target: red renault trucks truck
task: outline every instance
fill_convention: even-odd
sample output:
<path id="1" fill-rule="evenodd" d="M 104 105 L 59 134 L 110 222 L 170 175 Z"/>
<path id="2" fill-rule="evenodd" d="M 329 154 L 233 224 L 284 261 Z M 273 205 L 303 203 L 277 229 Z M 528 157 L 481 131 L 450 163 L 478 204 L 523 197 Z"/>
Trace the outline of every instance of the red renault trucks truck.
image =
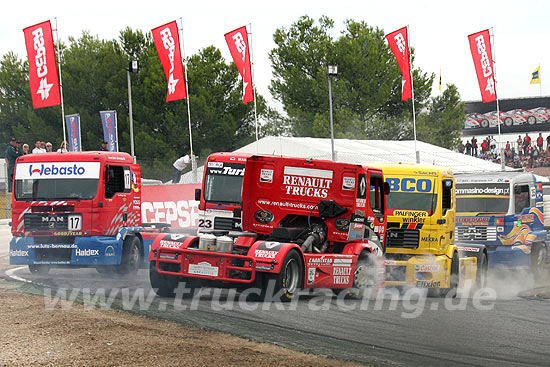
<path id="1" fill-rule="evenodd" d="M 86 152 L 34 154 L 18 158 L 14 175 L 12 210 L 12 239 L 10 243 L 10 265 L 28 265 L 32 273 L 47 273 L 51 266 L 71 267 L 94 267 L 100 272 L 132 273 L 145 264 L 151 243 L 158 232 L 143 230 L 141 216 L 141 188 L 140 168 L 126 152 Z"/>
<path id="2" fill-rule="evenodd" d="M 386 195 L 389 191 L 381 170 L 364 166 L 323 160 L 254 155 L 247 158 L 242 189 L 242 231 L 204 231 L 197 236 L 166 234 L 155 239 L 149 255 L 150 265 L 150 279 L 152 287 L 160 296 L 173 296 L 179 282 L 186 282 L 186 288 L 196 288 L 205 285 L 223 287 L 256 288 L 258 297 L 264 297 L 270 279 L 277 298 L 286 301 L 291 300 L 300 288 L 329 288 L 338 291 L 344 290 L 351 296 L 359 294 L 360 290 L 383 281 L 383 246 L 386 229 Z"/>

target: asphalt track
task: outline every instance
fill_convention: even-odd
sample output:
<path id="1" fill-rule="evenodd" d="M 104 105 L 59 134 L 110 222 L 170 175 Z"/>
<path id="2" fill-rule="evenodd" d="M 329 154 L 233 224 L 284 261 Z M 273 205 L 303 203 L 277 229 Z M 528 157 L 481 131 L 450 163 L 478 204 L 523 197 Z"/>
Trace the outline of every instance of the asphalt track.
<path id="1" fill-rule="evenodd" d="M 6 225 L 0 225 L 0 276 L 4 278 L 14 277 L 31 282 L 26 286 L 45 294 L 45 307 L 56 300 L 49 295 L 61 295 L 100 307 L 113 307 L 153 317 L 167 319 L 202 328 L 226 332 L 259 341 L 272 343 L 297 350 L 377 366 L 491 366 L 550 365 L 550 302 L 547 297 L 539 297 L 531 290 L 534 286 L 527 275 L 518 273 L 493 274 L 490 281 L 497 298 L 466 297 L 454 299 L 412 298 L 405 296 L 393 300 L 390 294 L 358 300 L 340 300 L 322 292 L 303 295 L 295 302 L 283 305 L 274 303 L 238 302 L 239 295 L 226 290 L 220 291 L 206 289 L 200 299 L 170 299 L 153 296 L 149 284 L 147 271 L 141 269 L 136 276 L 126 279 L 100 275 L 93 269 L 53 269 L 47 276 L 34 276 L 25 267 L 11 267 L 7 265 L 8 243 L 11 237 Z M 540 289 L 548 288 L 547 284 L 539 284 Z"/>

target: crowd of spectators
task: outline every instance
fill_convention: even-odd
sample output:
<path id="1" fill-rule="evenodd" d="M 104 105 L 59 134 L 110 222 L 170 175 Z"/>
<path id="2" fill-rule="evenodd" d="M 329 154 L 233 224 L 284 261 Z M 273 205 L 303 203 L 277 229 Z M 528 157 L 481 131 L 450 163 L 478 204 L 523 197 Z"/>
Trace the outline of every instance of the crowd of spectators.
<path id="1" fill-rule="evenodd" d="M 530 136 L 526 133 L 524 138 L 520 134 L 515 142 L 507 141 L 504 147 L 505 164 L 510 167 L 517 168 L 525 168 L 550 167 L 550 134 L 544 139 L 541 132 L 533 142 Z M 465 143 L 461 142 L 459 146 L 459 152 L 477 157 L 481 159 L 489 160 L 500 165 L 501 153 L 496 140 L 493 136 L 488 136 L 480 144 L 474 136 Z M 546 139 L 546 149 L 544 144 Z"/>

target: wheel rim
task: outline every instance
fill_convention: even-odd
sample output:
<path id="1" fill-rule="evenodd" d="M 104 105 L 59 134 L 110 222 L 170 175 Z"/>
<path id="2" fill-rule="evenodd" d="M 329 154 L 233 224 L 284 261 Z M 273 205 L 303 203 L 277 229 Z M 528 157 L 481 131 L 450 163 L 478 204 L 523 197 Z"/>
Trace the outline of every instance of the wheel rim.
<path id="1" fill-rule="evenodd" d="M 367 262 L 363 262 L 357 266 L 354 275 L 354 282 L 353 284 L 355 288 L 362 289 L 366 288 L 373 283 L 372 274 L 372 270 Z"/>
<path id="2" fill-rule="evenodd" d="M 138 250 L 137 246 L 132 246 L 131 252 L 129 258 L 129 265 L 132 267 L 138 266 L 137 265 L 139 261 L 139 248 Z"/>
<path id="3" fill-rule="evenodd" d="M 298 262 L 294 259 L 290 259 L 287 263 L 285 269 L 285 286 L 286 292 L 290 294 L 294 294 L 298 288 L 299 270 L 299 266 Z"/>
<path id="4" fill-rule="evenodd" d="M 528 118 L 528 123 L 532 125 L 533 124 L 534 124 L 536 120 L 535 117 L 532 116 Z"/>

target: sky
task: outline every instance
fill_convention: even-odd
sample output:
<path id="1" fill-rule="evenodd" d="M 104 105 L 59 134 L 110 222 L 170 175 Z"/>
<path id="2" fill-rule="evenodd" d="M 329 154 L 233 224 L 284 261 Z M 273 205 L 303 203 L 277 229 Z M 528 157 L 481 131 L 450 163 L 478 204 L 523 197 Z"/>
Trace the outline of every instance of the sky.
<path id="1" fill-rule="evenodd" d="M 213 0 L 191 1 L 125 1 L 121 0 L 67 1 L 29 1 L 3 1 L 0 17 L 0 56 L 12 50 L 22 59 L 26 59 L 23 28 L 50 19 L 54 28 L 56 17 L 60 40 L 67 42 L 69 35 L 78 39 L 84 30 L 101 39 L 118 39 L 121 30 L 128 26 L 145 32 L 181 17 L 185 55 L 189 56 L 210 45 L 218 47 L 227 61 L 232 60 L 223 35 L 246 24 L 250 33 L 257 91 L 276 107 L 268 89 L 271 78 L 271 65 L 267 54 L 274 48 L 273 34 L 277 28 L 288 28 L 302 16 L 306 15 L 316 20 L 325 15 L 334 20 L 335 24 L 332 34 L 336 39 L 343 30 L 345 20 L 365 21 L 368 25 L 377 27 L 389 33 L 408 24 L 410 44 L 415 50 L 414 66 L 435 75 L 432 96 L 439 93 L 439 77 L 441 72 L 443 84 L 451 83 L 457 86 L 463 101 L 481 100 L 467 35 L 492 27 L 496 67 L 497 91 L 499 99 L 550 95 L 550 28 L 547 26 L 550 13 L 550 2 L 530 0 L 518 1 L 427 1 L 371 1 L 282 0 L 276 1 L 218 1 Z M 541 64 L 541 85 L 530 85 L 531 73 Z M 193 86 L 189 85 L 191 99 Z M 546 83 L 546 70 L 549 76 Z"/>

